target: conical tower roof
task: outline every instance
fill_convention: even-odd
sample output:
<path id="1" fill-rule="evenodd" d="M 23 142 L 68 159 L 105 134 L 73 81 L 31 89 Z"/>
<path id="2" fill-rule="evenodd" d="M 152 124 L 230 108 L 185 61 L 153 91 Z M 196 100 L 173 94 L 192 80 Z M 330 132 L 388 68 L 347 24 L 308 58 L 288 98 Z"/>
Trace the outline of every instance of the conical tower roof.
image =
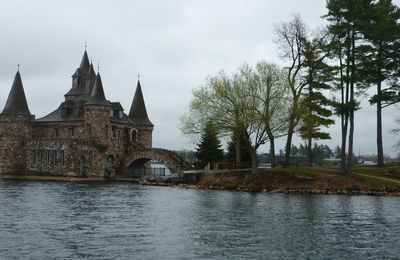
<path id="1" fill-rule="evenodd" d="M 18 70 L 16 74 L 5 106 L 3 110 L 2 114 L 9 115 L 25 115 L 30 116 L 31 114 L 28 107 L 25 95 L 21 78 L 19 70 Z"/>
<path id="2" fill-rule="evenodd" d="M 95 78 L 96 80 L 96 74 L 93 67 L 93 65 L 91 62 L 88 74 L 88 79 L 87 77 L 85 87 L 84 94 L 90 96 L 93 89 Z"/>
<path id="3" fill-rule="evenodd" d="M 92 63 L 90 63 L 90 67 L 88 73 L 88 77 L 93 78 L 97 77 L 96 76 L 96 74 Z"/>
<path id="4" fill-rule="evenodd" d="M 102 83 L 100 73 L 98 73 L 96 77 L 92 92 L 89 98 L 86 103 L 86 104 L 95 105 L 109 105 L 109 102 L 106 100 Z"/>
<path id="5" fill-rule="evenodd" d="M 90 64 L 89 60 L 86 49 L 85 51 L 82 58 L 79 68 L 79 69 L 81 72 L 86 73 L 88 72 L 90 68 Z"/>
<path id="6" fill-rule="evenodd" d="M 150 120 L 149 120 L 146 109 L 142 91 L 140 81 L 138 80 L 137 86 L 133 100 L 129 114 L 129 118 L 138 125 L 147 126 L 154 126 Z"/>

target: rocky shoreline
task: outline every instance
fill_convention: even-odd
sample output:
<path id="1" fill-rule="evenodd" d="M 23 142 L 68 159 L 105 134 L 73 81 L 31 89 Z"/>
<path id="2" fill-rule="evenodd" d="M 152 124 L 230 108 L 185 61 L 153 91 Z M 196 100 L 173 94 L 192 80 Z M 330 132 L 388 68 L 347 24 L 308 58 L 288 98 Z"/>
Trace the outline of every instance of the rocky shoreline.
<path id="1" fill-rule="evenodd" d="M 81 178 L 77 177 L 55 176 L 2 175 L 0 179 L 36 180 L 41 181 L 75 181 L 79 182 L 94 181 L 123 181 L 135 183 L 140 185 L 153 186 L 173 187 L 189 189 L 222 190 L 245 192 L 284 193 L 285 194 L 326 194 L 349 195 L 388 196 L 400 197 L 400 185 L 391 187 L 375 185 L 370 184 L 366 180 L 359 177 L 348 177 L 343 179 L 343 176 L 337 176 L 330 174 L 326 174 L 322 177 L 320 176 L 294 173 L 273 173 L 269 172 L 252 175 L 246 172 L 215 172 L 211 173 L 203 172 L 198 172 L 191 174 L 186 174 L 182 177 L 173 176 L 165 177 L 158 177 L 150 176 L 143 178 L 109 178 L 87 177 Z"/>
<path id="2" fill-rule="evenodd" d="M 296 194 L 325 194 L 348 195 L 357 195 L 380 196 L 389 196 L 400 197 L 400 188 L 396 189 L 390 188 L 378 188 L 366 190 L 362 190 L 358 185 L 353 185 L 344 190 L 330 189 L 297 189 L 283 188 L 269 189 L 257 187 L 247 187 L 217 186 L 211 185 L 207 186 L 196 183 L 185 183 L 180 179 L 172 178 L 174 179 L 152 178 L 141 179 L 138 183 L 142 185 L 155 186 L 171 187 L 175 187 L 189 189 L 217 190 L 235 191 L 242 192 L 254 192 L 273 193 Z"/>

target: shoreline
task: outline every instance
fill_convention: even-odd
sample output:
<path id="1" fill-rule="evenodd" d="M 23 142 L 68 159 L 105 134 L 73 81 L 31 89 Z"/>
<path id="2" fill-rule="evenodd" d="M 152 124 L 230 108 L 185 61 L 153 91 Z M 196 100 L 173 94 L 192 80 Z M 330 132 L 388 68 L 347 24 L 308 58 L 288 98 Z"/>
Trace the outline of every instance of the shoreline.
<path id="1" fill-rule="evenodd" d="M 396 186 L 388 186 L 374 185 L 368 182 L 369 178 L 389 180 L 388 178 L 360 174 L 348 177 L 332 174 L 331 172 L 325 173 L 323 177 L 316 178 L 314 173 L 306 173 L 296 168 L 294 172 L 289 173 L 285 170 L 264 170 L 254 176 L 250 174 L 246 170 L 238 171 L 195 172 L 189 174 L 189 178 L 165 177 L 158 177 L 150 176 L 143 178 L 134 178 L 114 177 L 115 178 L 93 177 L 46 176 L 20 175 L 1 175 L 0 179 L 10 180 L 33 181 L 86 182 L 129 182 L 140 185 L 147 186 L 172 187 L 186 189 L 235 191 L 239 192 L 295 194 L 314 194 L 337 195 L 352 195 L 383 196 L 400 197 L 400 180 L 390 179 Z M 332 177 L 346 182 L 344 186 L 340 183 L 336 183 L 332 182 Z M 323 182 L 324 178 L 329 180 L 329 185 Z M 278 182 L 273 179 L 277 178 L 281 178 Z"/>

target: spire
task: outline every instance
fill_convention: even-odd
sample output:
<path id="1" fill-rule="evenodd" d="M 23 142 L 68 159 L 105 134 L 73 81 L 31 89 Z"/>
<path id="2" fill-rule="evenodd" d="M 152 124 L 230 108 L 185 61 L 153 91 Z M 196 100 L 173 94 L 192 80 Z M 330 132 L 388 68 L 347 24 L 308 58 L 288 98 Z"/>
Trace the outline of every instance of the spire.
<path id="1" fill-rule="evenodd" d="M 96 74 L 92 63 L 90 63 L 90 67 L 88 73 L 88 77 L 93 78 L 97 77 L 96 76 Z"/>
<path id="2" fill-rule="evenodd" d="M 19 70 L 18 70 L 16 74 L 5 106 L 3 110 L 2 114 L 11 115 L 25 115 L 30 116 L 31 114 L 28 107 L 25 95 L 21 78 Z"/>
<path id="3" fill-rule="evenodd" d="M 88 72 L 89 68 L 90 68 L 90 64 L 86 49 L 85 47 L 85 51 L 82 58 L 79 68 L 80 71 L 84 73 Z"/>
<path id="4" fill-rule="evenodd" d="M 138 125 L 147 126 L 154 126 L 150 120 L 149 119 L 147 113 L 143 96 L 140 81 L 138 80 L 137 86 L 129 114 L 129 118 Z"/>
<path id="5" fill-rule="evenodd" d="M 100 73 L 98 73 L 96 77 L 92 92 L 89 98 L 86 103 L 86 104 L 97 105 L 109 105 L 109 101 L 108 103 L 105 97 L 105 96 L 101 79 Z"/>
<path id="6" fill-rule="evenodd" d="M 90 96 L 92 92 L 95 79 L 96 79 L 96 74 L 93 67 L 93 65 L 91 62 L 90 67 L 88 73 L 87 80 L 86 78 L 86 83 L 84 93 L 85 95 Z"/>

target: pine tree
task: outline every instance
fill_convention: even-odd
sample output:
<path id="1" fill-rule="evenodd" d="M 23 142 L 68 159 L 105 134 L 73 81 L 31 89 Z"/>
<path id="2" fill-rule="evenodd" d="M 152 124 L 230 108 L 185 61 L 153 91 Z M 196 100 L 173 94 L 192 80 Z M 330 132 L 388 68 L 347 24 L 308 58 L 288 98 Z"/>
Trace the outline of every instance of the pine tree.
<path id="1" fill-rule="evenodd" d="M 321 91 L 330 89 L 330 86 L 326 82 L 331 81 L 331 68 L 324 61 L 328 53 L 323 53 L 322 48 L 323 44 L 320 42 L 324 39 L 319 40 L 315 40 L 312 42 L 309 41 L 305 42 L 305 46 L 303 52 L 305 58 L 304 65 L 307 69 L 307 73 L 306 80 L 308 81 L 307 92 L 303 94 L 302 107 L 302 124 L 299 130 L 301 138 L 307 140 L 308 148 L 307 155 L 309 164 L 313 164 L 313 150 L 312 146 L 313 140 L 330 139 L 329 133 L 322 131 L 321 127 L 327 127 L 330 125 L 334 124 L 334 120 L 331 119 L 332 113 L 328 107 L 331 103 Z"/>
<path id="2" fill-rule="evenodd" d="M 234 162 L 235 164 L 236 165 L 242 162 L 251 162 L 251 157 L 249 153 L 249 149 L 250 143 L 248 140 L 246 140 L 244 136 L 238 140 L 235 134 L 233 134 L 230 141 L 228 142 L 226 158 L 229 162 Z M 239 145 L 240 155 L 240 161 L 237 161 L 237 145 Z"/>
<path id="3" fill-rule="evenodd" d="M 368 6 L 370 7 L 365 11 L 365 17 L 360 27 L 364 37 L 364 44 L 359 47 L 360 51 L 361 67 L 361 79 L 366 86 L 376 86 L 376 93 L 370 100 L 371 104 L 376 104 L 377 118 L 377 143 L 378 167 L 384 167 L 384 159 L 382 135 L 382 109 L 400 101 L 400 89 L 397 83 L 397 77 L 399 72 L 400 44 L 400 26 L 399 22 L 400 16 L 400 11 L 398 7 L 394 6 L 391 0 L 380 0 Z"/>
<path id="4" fill-rule="evenodd" d="M 209 164 L 222 161 L 224 156 L 220 141 L 218 138 L 218 134 L 216 129 L 211 121 L 208 121 L 205 127 L 202 135 L 201 140 L 196 151 L 196 157 L 198 161 L 200 166 L 203 167 Z"/>
<path id="5" fill-rule="evenodd" d="M 340 92 L 340 99 L 335 106 L 336 112 L 341 118 L 341 130 L 342 134 L 341 151 L 341 167 L 345 174 L 352 174 L 353 152 L 354 122 L 354 118 L 355 112 L 358 108 L 358 103 L 356 99 L 356 85 L 358 81 L 357 77 L 359 60 L 357 54 L 361 37 L 360 30 L 360 26 L 365 18 L 365 11 L 373 0 L 327 0 L 327 4 L 328 14 L 324 16 L 328 21 L 328 31 L 332 34 L 333 40 L 330 46 L 330 50 L 334 56 L 334 60 L 338 65 L 333 67 L 336 69 L 336 77 L 334 82 L 337 88 Z M 346 161 L 346 148 L 348 140 L 348 153 Z"/>

